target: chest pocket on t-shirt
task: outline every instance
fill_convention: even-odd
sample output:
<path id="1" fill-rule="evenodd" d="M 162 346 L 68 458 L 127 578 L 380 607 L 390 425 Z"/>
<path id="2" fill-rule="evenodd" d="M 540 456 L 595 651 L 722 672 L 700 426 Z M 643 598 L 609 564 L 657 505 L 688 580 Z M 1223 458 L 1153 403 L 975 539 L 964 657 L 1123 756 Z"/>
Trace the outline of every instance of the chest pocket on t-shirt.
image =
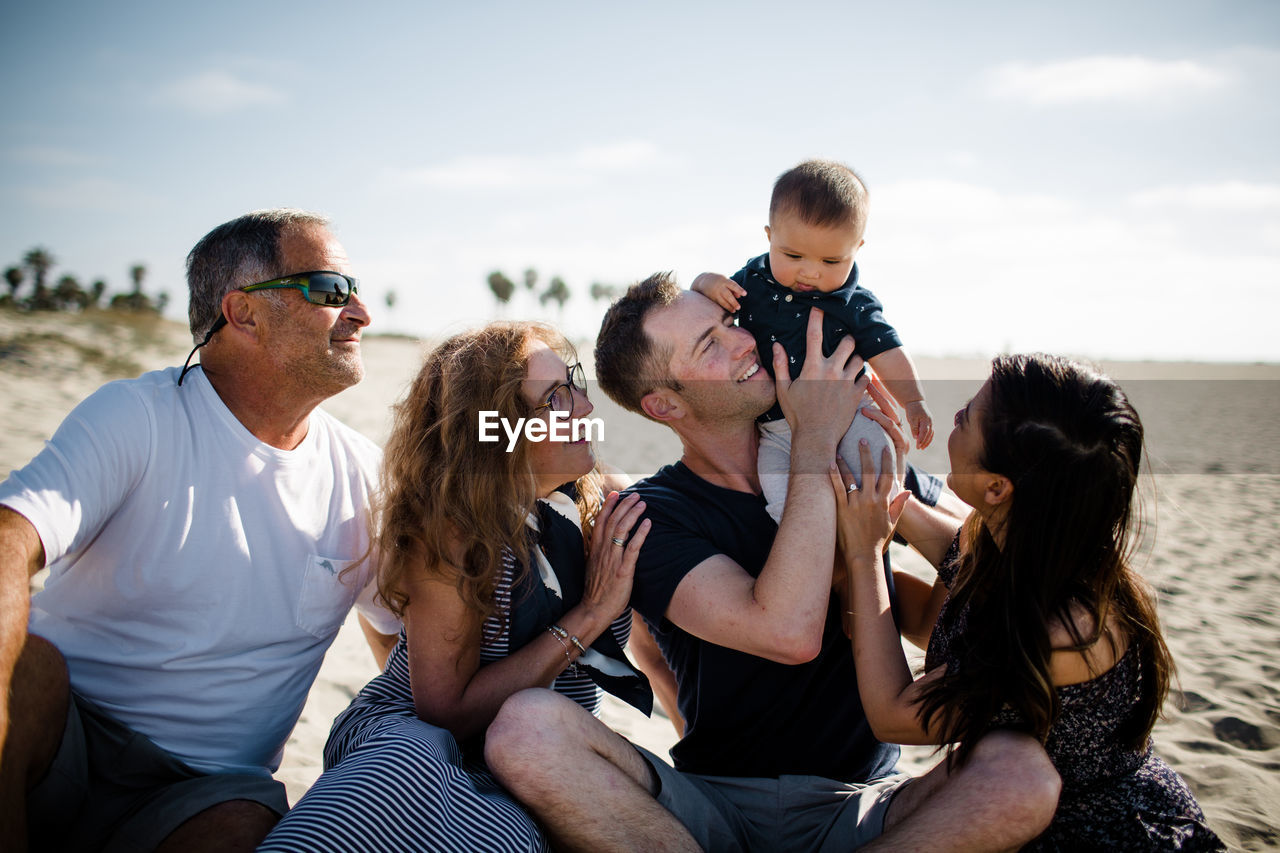
<path id="1" fill-rule="evenodd" d="M 299 597 L 295 620 L 298 626 L 322 639 L 332 636 L 342 624 L 357 597 L 358 572 L 342 573 L 351 561 L 317 555 L 309 555 Z"/>

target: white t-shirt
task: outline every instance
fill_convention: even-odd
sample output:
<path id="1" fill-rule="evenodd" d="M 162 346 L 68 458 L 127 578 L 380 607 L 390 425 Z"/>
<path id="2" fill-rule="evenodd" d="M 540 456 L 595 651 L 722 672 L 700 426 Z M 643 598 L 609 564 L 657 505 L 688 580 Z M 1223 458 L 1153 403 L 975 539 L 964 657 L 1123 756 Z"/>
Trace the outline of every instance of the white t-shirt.
<path id="1" fill-rule="evenodd" d="M 373 605 L 373 560 L 342 576 L 368 549 L 369 499 L 375 485 L 380 451 L 372 442 L 318 409 L 311 414 L 307 437 L 289 452 L 261 443 L 231 414 L 201 371 L 193 371 L 179 388 L 176 367 L 105 385 L 74 409 L 35 460 L 0 484 L 0 502 L 28 518 L 42 539 L 50 574 L 43 590 L 33 597 L 29 630 L 52 641 L 67 659 L 73 689 L 199 771 L 268 774 L 275 769 L 326 651 L 353 603 L 385 634 L 400 630 L 394 615 Z"/>

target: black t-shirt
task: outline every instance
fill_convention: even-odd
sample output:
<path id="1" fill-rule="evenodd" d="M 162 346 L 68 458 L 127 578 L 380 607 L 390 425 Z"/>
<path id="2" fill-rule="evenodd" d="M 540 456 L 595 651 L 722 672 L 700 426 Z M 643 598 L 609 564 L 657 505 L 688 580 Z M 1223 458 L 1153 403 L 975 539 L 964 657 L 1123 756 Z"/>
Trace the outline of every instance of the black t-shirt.
<path id="1" fill-rule="evenodd" d="M 814 775 L 851 782 L 868 781 L 891 773 L 899 755 L 898 747 L 879 743 L 872 734 L 860 705 L 850 644 L 841 629 L 838 601 L 829 606 L 820 655 L 806 664 L 789 666 L 706 642 L 674 626 L 663 617 L 676 588 L 687 573 L 709 557 L 722 552 L 756 577 L 767 560 L 777 529 L 760 496 L 725 489 L 705 481 L 678 461 L 633 486 L 646 502 L 645 516 L 652 524 L 637 565 L 631 605 L 647 620 L 679 684 L 678 703 L 686 722 L 685 736 L 670 751 L 677 770 L 708 775 L 755 777 Z"/>

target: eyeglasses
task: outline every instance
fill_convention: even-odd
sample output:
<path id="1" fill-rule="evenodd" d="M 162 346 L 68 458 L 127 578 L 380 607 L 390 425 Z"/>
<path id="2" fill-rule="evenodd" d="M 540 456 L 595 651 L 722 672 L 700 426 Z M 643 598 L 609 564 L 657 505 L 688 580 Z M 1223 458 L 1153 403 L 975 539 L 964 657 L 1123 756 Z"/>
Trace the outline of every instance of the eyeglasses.
<path id="1" fill-rule="evenodd" d="M 585 371 L 580 363 L 575 363 L 567 368 L 566 382 L 558 385 L 554 388 L 544 403 L 534 408 L 534 413 L 544 408 L 559 412 L 572 412 L 575 402 L 573 391 L 575 390 L 586 393 L 586 384 Z"/>
<path id="2" fill-rule="evenodd" d="M 293 274 L 240 288 L 241 292 L 271 289 L 298 289 L 308 303 L 331 307 L 342 307 L 348 304 L 352 295 L 358 293 L 358 279 L 333 271 L 312 271 Z M 180 387 L 186 374 L 195 366 L 190 363 L 196 351 L 207 344 L 215 333 L 228 324 L 225 316 L 220 313 L 202 341 L 196 345 L 186 359 L 177 383 Z"/>
<path id="3" fill-rule="evenodd" d="M 313 271 L 290 275 L 244 287 L 240 290 L 245 293 L 268 289 L 296 289 L 302 292 L 304 297 L 309 303 L 327 306 L 344 306 L 348 304 L 352 294 L 358 293 L 358 280 L 350 276 L 331 271 Z"/>

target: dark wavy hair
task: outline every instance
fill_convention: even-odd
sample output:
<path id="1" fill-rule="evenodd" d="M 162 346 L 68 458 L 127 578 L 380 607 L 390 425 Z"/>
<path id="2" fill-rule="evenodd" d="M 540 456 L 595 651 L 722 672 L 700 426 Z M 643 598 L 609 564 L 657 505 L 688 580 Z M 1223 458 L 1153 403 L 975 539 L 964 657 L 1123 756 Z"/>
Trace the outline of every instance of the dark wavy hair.
<path id="1" fill-rule="evenodd" d="M 1001 549 L 975 512 L 964 530 L 959 570 L 944 619 L 951 622 L 967 610 L 967 629 L 954 643 L 959 662 L 921 692 L 921 718 L 939 723 L 943 743 L 958 744 L 950 755 L 961 763 L 1006 705 L 1019 715 L 1030 733 L 1043 743 L 1060 712 L 1056 690 L 1050 681 L 1050 625 L 1057 620 L 1073 637 L 1072 649 L 1085 650 L 1105 636 L 1109 619 L 1118 625 L 1123 639 L 1137 646 L 1142 678 L 1142 694 L 1118 736 L 1135 750 L 1143 747 L 1160 713 L 1170 682 L 1173 663 L 1160 631 L 1152 592 L 1130 564 L 1138 530 L 1136 488 L 1143 445 L 1143 426 L 1121 387 L 1097 371 L 1064 358 L 1037 354 L 996 357 L 993 362 L 990 406 L 981 423 L 983 447 L 978 461 L 985 470 L 1008 477 L 1014 486 Z M 1092 618 L 1093 632 L 1083 637 L 1071 608 L 1083 608 Z"/>

